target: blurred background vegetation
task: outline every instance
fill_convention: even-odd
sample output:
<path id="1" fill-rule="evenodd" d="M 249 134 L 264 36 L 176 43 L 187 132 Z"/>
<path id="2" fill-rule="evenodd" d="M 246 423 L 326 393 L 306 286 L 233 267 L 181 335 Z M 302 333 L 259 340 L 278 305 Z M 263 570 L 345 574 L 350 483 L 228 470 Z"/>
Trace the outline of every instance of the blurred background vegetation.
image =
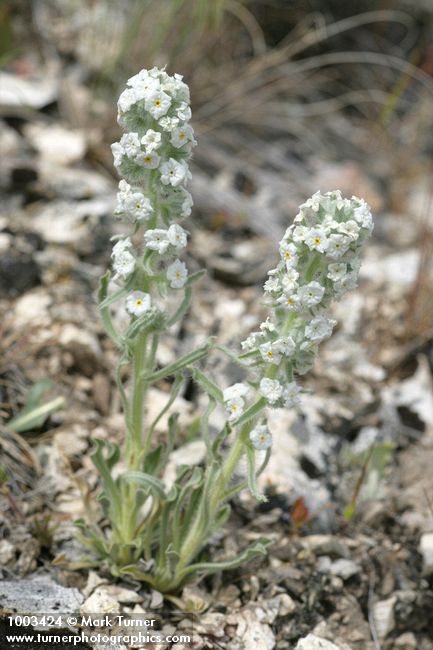
<path id="1" fill-rule="evenodd" d="M 409 309 L 409 329 L 431 328 L 431 317 L 425 310 L 425 270 L 432 252 L 430 217 L 431 154 L 433 143 L 433 6 L 430 0 L 359 0 L 355 3 L 336 0 L 88 0 L 4 0 L 0 4 L 0 59 L 4 69 L 19 75 L 55 76 L 62 90 L 56 106 L 43 109 L 47 116 L 53 111 L 72 126 L 103 134 L 90 139 L 86 160 L 113 174 L 108 144 L 117 138 L 114 101 L 128 77 L 141 68 L 166 65 L 169 72 L 182 72 L 191 88 L 194 124 L 200 143 L 195 155 L 195 164 L 212 178 L 226 168 L 234 174 L 236 190 L 253 195 L 259 185 L 270 193 L 286 192 L 290 212 L 305 195 L 329 184 L 364 195 L 377 211 L 413 220 L 417 240 L 423 251 L 419 277 Z"/>

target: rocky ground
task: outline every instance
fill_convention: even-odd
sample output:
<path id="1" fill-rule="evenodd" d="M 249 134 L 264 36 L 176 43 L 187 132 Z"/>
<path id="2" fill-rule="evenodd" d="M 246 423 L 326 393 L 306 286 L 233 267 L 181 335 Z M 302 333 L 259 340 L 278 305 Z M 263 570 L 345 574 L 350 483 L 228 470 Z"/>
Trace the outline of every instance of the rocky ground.
<path id="1" fill-rule="evenodd" d="M 120 440 L 124 428 L 113 376 L 116 353 L 103 332 L 94 300 L 98 279 L 109 264 L 109 239 L 118 226 L 111 217 L 116 187 L 103 130 L 71 127 L 58 110 L 61 94 L 55 79 L 2 72 L 0 141 L 3 157 L 0 182 L 4 200 L 0 212 L 0 312 L 1 316 L 0 411 L 3 421 L 0 448 L 1 487 L 0 516 L 0 606 L 3 611 L 122 612 L 160 616 L 168 628 L 187 629 L 193 619 L 196 649 L 259 650 L 416 650 L 433 650 L 431 615 L 433 604 L 433 359 L 431 305 L 432 270 L 429 264 L 433 228 L 428 176 L 421 168 L 408 191 L 400 195 L 401 177 L 391 177 L 385 191 L 376 168 L 349 159 L 271 169 L 265 165 L 241 165 L 203 134 L 203 152 L 197 154 L 192 189 L 197 205 L 188 227 L 191 233 L 190 268 L 206 267 L 208 274 L 198 287 L 184 327 L 163 341 L 159 361 L 165 364 L 212 333 L 225 345 L 236 346 L 262 318 L 261 296 L 264 277 L 276 260 L 276 242 L 294 215 L 296 205 L 314 191 L 340 188 L 347 194 L 365 196 L 377 214 L 374 239 L 365 254 L 360 287 L 333 308 L 339 324 L 304 383 L 306 391 L 298 411 L 279 411 L 271 419 L 274 447 L 271 461 L 260 480 L 269 501 L 259 505 L 246 492 L 235 501 L 231 521 L 211 545 L 214 557 L 228 556 L 264 534 L 274 541 L 266 558 L 184 589 L 177 607 L 136 582 L 115 582 L 102 572 L 72 570 L 82 553 L 74 537 L 73 520 L 81 516 L 98 481 L 89 457 L 91 437 Z M 172 408 L 179 412 L 185 442 L 174 452 L 168 472 L 179 463 L 200 464 L 204 458 L 204 446 L 193 434 L 201 403 L 200 396 L 191 386 Z M 56 403 L 52 413 L 14 431 L 8 424 L 31 400 Z M 208 370 L 225 385 L 240 379 L 234 366 L 216 355 L 209 360 Z M 167 387 L 163 383 L 152 389 L 152 408 L 163 402 Z M 31 106 L 25 110 L 13 98 L 27 93 Z M 275 143 L 271 154 L 282 162 L 280 144 Z M 212 169 L 199 165 L 205 157 Z"/>

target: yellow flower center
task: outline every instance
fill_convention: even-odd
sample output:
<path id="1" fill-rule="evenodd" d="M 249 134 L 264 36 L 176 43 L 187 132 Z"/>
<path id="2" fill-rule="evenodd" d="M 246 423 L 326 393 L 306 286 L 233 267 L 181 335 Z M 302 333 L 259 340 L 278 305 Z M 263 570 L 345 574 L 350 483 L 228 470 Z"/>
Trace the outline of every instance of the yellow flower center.
<path id="1" fill-rule="evenodd" d="M 137 305 L 135 306 L 141 306 L 143 301 L 141 300 L 143 299 L 137 299 L 135 304 Z"/>

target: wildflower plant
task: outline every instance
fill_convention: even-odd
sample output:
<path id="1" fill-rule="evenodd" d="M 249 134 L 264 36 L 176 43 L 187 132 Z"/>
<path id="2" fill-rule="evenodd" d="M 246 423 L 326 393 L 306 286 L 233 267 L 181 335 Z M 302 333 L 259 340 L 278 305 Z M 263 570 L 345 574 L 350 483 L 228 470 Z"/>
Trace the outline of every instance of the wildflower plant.
<path id="1" fill-rule="evenodd" d="M 116 378 L 125 417 L 125 437 L 122 446 L 94 438 L 93 461 L 101 476 L 102 488 L 100 499 L 105 515 L 100 526 L 79 521 L 80 539 L 104 562 L 115 576 L 128 575 L 145 582 L 161 592 L 173 592 L 195 576 L 235 567 L 255 556 L 265 553 L 268 540 L 260 540 L 234 558 L 216 563 L 204 556 L 205 547 L 215 531 L 224 525 L 230 513 L 229 499 L 247 487 L 258 500 L 266 499 L 258 490 L 257 478 L 269 460 L 273 443 L 266 419 L 269 408 L 292 407 L 299 402 L 301 389 L 296 380 L 312 366 L 320 343 L 331 335 L 335 322 L 328 315 L 329 304 L 357 285 L 360 249 L 374 227 L 370 211 L 363 199 L 344 199 L 339 191 L 313 195 L 302 207 L 280 243 L 280 260 L 264 285 L 269 317 L 243 343 L 239 355 L 217 345 L 213 338 L 164 367 L 157 366 L 157 353 L 160 336 L 183 318 L 190 304 L 192 285 L 204 275 L 200 272 L 190 275 L 182 257 L 189 233 L 179 224 L 191 213 L 192 199 L 186 187 L 191 175 L 187 164 L 196 143 L 190 122 L 189 91 L 181 76 L 156 69 L 142 71 L 130 79 L 118 102 L 118 122 L 126 132 L 111 148 L 120 177 L 115 214 L 125 225 L 125 232 L 113 242 L 111 271 L 104 275 L 100 283 L 99 308 L 106 331 L 119 350 Z M 170 415 L 165 439 L 159 445 L 154 432 L 182 389 L 190 376 L 208 395 L 208 405 L 200 419 L 200 431 L 206 443 L 207 455 L 204 467 L 181 466 L 171 487 L 164 482 L 164 467 L 178 439 L 177 415 Z M 245 367 L 246 381 L 223 388 L 218 386 L 196 365 L 216 347 Z M 164 378 L 172 378 L 171 391 L 161 412 L 150 422 L 145 417 L 146 393 L 152 384 Z M 121 332 L 112 324 L 111 305 L 121 300 L 129 317 L 129 325 Z M 210 436 L 209 418 L 215 408 L 225 409 L 225 423 L 218 435 Z M 236 477 L 239 461 L 245 457 L 248 469 L 246 479 Z M 129 365 L 132 376 L 127 391 L 122 370 Z"/>

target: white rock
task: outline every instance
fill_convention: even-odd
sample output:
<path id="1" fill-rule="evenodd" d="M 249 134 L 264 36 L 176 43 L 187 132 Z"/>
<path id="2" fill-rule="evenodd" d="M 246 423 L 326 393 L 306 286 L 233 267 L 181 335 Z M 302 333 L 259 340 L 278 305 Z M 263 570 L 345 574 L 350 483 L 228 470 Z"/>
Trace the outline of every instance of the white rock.
<path id="1" fill-rule="evenodd" d="M 93 239 L 90 235 L 91 229 L 99 227 L 102 216 L 112 211 L 113 203 L 111 197 L 98 197 L 92 199 L 76 202 L 61 200 L 55 200 L 35 210 L 32 219 L 32 226 L 47 242 L 52 244 L 69 245 L 81 253 L 88 253 L 93 251 Z"/>
<path id="2" fill-rule="evenodd" d="M 118 602 L 124 604 L 135 603 L 139 603 L 143 602 L 144 598 L 136 592 L 130 589 L 125 588 L 117 585 L 106 585 L 97 588 L 102 593 L 104 593 L 113 598 Z"/>
<path id="3" fill-rule="evenodd" d="M 351 560 L 343 558 L 335 560 L 333 563 L 328 556 L 323 556 L 319 558 L 318 566 L 318 570 L 323 573 L 330 573 L 342 578 L 343 580 L 347 580 L 354 575 L 358 574 L 361 570 L 360 566 Z"/>
<path id="4" fill-rule="evenodd" d="M 278 617 L 282 617 L 286 616 L 295 612 L 296 608 L 296 603 L 286 592 L 275 597 L 279 602 L 279 606 Z"/>
<path id="5" fill-rule="evenodd" d="M 97 358 L 101 356 L 101 351 L 97 337 L 88 331 L 73 324 L 67 323 L 61 327 L 59 334 L 59 343 L 75 356 L 82 357 Z"/>
<path id="6" fill-rule="evenodd" d="M 85 588 L 81 590 L 85 597 L 89 597 L 94 590 L 101 585 L 106 583 L 107 580 L 98 575 L 95 571 L 90 570 L 88 575 L 87 582 Z"/>
<path id="7" fill-rule="evenodd" d="M 313 634 L 308 634 L 307 636 L 299 640 L 296 646 L 295 650 L 340 650 L 340 647 L 332 642 L 325 639 L 319 637 Z"/>
<path id="8" fill-rule="evenodd" d="M 58 165 L 67 165 L 81 160 L 85 154 L 86 148 L 86 140 L 83 132 L 69 129 L 57 124 L 49 125 L 45 124 L 30 123 L 25 128 L 25 134 L 32 145 L 45 160 Z"/>
<path id="9" fill-rule="evenodd" d="M 0 566 L 3 566 L 15 558 L 15 548 L 13 544 L 6 539 L 2 539 L 0 542 Z"/>
<path id="10" fill-rule="evenodd" d="M 13 106 L 28 106 L 35 109 L 39 109 L 53 102 L 57 95 L 57 89 L 54 77 L 49 75 L 33 76 L 30 78 L 26 78 L 5 72 L 0 72 L 0 105 Z"/>
<path id="11" fill-rule="evenodd" d="M 388 599 L 376 602 L 373 607 L 373 617 L 378 637 L 383 639 L 393 630 L 395 625 L 394 612 L 394 607 L 397 601 L 396 596 L 392 596 Z"/>
<path id="12" fill-rule="evenodd" d="M 363 279 L 368 279 L 378 283 L 387 283 L 401 286 L 406 288 L 412 286 L 416 279 L 419 267 L 420 257 L 420 253 L 418 249 L 410 249 L 405 251 L 401 251 L 395 254 L 389 255 L 384 255 L 377 252 L 375 256 L 371 254 L 366 256 L 360 270 L 360 277 Z"/>
<path id="13" fill-rule="evenodd" d="M 111 595 L 105 591 L 103 587 L 98 587 L 91 596 L 87 598 L 80 608 L 81 614 L 99 614 L 120 613 L 120 607 L 118 601 Z"/>
<path id="14" fill-rule="evenodd" d="M 421 554 L 423 558 L 423 571 L 424 575 L 429 575 L 433 573 L 433 532 L 426 532 L 428 533 L 423 533 L 420 539 L 419 548 Z"/>
<path id="15" fill-rule="evenodd" d="M 178 466 L 185 465 L 195 466 L 200 464 L 205 459 L 207 451 L 205 442 L 201 440 L 198 440 L 187 443 L 170 454 L 169 460 L 165 469 L 163 479 L 166 486 L 169 489 L 175 480 Z"/>
<path id="16" fill-rule="evenodd" d="M 405 406 L 418 415 L 421 421 L 433 430 L 433 385 L 428 360 L 422 354 L 417 357 L 418 367 L 414 375 L 408 379 L 387 388 L 382 392 L 382 399 L 394 406 Z"/>
<path id="17" fill-rule="evenodd" d="M 34 614 L 55 612 L 70 613 L 75 612 L 84 599 L 78 590 L 74 588 L 66 588 L 58 584 L 48 576 L 36 576 L 22 580 L 16 579 L 9 581 L 2 581 L 0 586 L 1 602 L 3 609 L 13 608 L 15 611 Z"/>
<path id="18" fill-rule="evenodd" d="M 14 322 L 17 327 L 25 326 L 30 324 L 34 327 L 45 327 L 49 325 L 51 320 L 48 310 L 52 302 L 51 297 L 41 290 L 37 290 L 28 292 L 16 301 L 14 312 Z"/>

